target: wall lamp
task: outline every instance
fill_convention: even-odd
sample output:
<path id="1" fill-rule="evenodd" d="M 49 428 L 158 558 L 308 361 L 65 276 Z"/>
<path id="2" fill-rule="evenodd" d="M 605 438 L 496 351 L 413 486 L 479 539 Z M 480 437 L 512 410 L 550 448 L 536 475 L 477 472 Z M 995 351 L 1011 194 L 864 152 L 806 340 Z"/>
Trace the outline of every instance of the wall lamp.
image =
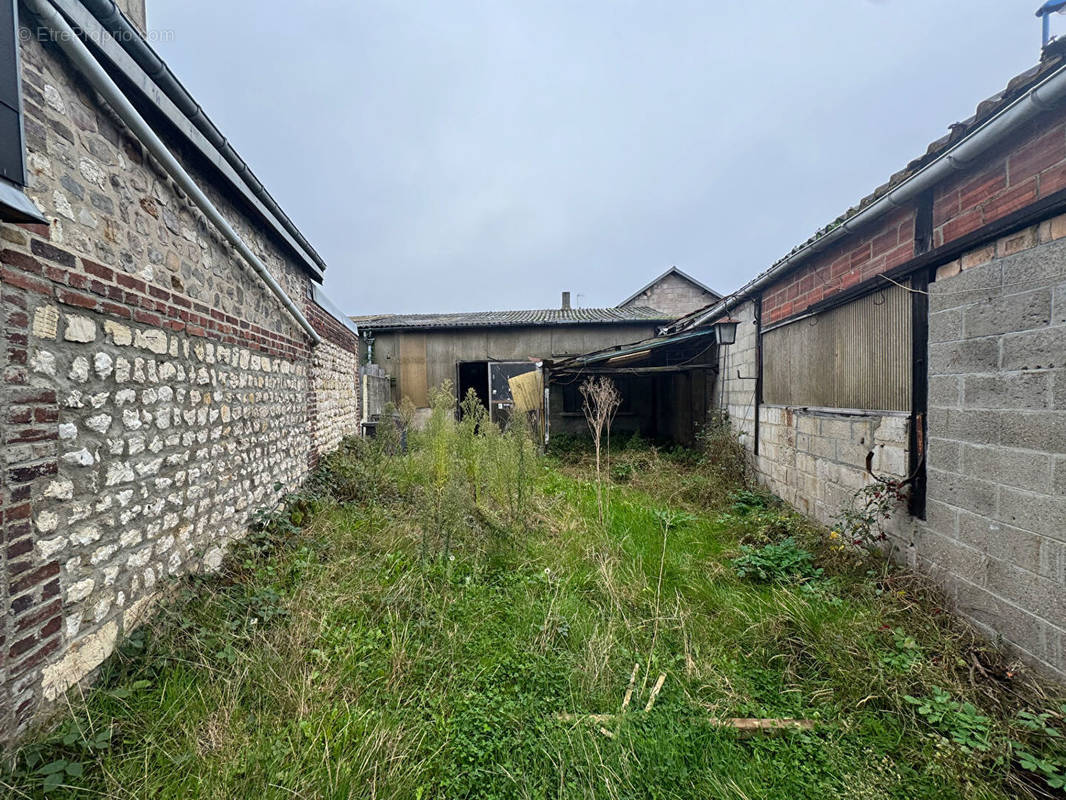
<path id="1" fill-rule="evenodd" d="M 731 345 L 735 343 L 739 320 L 731 318 L 725 317 L 716 321 L 712 326 L 715 330 L 716 340 L 719 345 Z"/>

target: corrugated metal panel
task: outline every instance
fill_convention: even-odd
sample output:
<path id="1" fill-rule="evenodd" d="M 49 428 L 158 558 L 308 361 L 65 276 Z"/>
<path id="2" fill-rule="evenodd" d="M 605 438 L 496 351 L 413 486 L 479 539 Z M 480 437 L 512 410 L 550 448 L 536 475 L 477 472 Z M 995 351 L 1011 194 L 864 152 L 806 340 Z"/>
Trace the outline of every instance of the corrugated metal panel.
<path id="1" fill-rule="evenodd" d="M 767 332 L 763 337 L 763 396 L 766 403 L 784 405 L 907 411 L 911 405 L 911 294 L 905 288 L 893 286 L 873 293 L 845 305 Z"/>

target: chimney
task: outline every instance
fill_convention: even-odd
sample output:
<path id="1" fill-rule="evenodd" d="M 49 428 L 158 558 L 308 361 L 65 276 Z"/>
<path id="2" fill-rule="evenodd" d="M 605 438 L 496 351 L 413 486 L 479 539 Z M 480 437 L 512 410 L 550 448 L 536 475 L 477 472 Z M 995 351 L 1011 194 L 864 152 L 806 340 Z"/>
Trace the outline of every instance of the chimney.
<path id="1" fill-rule="evenodd" d="M 562 299 L 561 310 L 571 310 L 571 293 L 568 291 L 562 291 Z"/>

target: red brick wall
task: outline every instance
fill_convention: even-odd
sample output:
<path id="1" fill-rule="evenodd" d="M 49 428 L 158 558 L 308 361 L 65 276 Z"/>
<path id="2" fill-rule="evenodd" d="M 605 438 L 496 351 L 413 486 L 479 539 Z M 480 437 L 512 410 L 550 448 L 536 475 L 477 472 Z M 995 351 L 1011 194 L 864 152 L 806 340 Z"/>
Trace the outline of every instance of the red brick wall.
<path id="1" fill-rule="evenodd" d="M 1006 144 L 990 152 L 934 190 L 932 247 L 942 247 L 1066 187 L 1066 108 L 1040 117 Z M 763 292 L 763 324 L 771 324 L 806 311 L 811 305 L 907 262 L 914 256 L 914 207 L 890 214 L 869 231 L 852 234 L 825 252 L 818 254 Z"/>
<path id="2" fill-rule="evenodd" d="M 1040 120 L 1012 144 L 980 159 L 980 163 L 962 172 L 954 179 L 938 188 L 934 202 L 934 247 L 942 246 L 1066 187 L 1066 124 L 1064 112 L 1057 112 Z"/>
<path id="3" fill-rule="evenodd" d="M 766 289 L 763 295 L 763 324 L 770 324 L 806 310 L 809 306 L 906 262 L 914 256 L 914 210 L 901 209 L 888 215 L 866 233 L 849 236 L 841 243 L 813 257 L 807 264 Z"/>

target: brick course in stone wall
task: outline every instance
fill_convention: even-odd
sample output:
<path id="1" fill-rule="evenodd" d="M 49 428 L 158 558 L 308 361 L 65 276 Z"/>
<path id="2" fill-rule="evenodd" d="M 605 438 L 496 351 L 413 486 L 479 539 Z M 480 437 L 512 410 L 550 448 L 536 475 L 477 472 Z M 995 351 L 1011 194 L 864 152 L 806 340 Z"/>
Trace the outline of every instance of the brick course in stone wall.
<path id="1" fill-rule="evenodd" d="M 3 464 L 2 511 L 0 662 L 0 740 L 14 738 L 71 685 L 88 678 L 126 632 L 138 623 L 167 582 L 189 571 L 217 568 L 228 542 L 243 535 L 250 509 L 275 499 L 275 484 L 295 489 L 318 454 L 358 428 L 356 336 L 310 300 L 310 274 L 260 220 L 248 215 L 196 162 L 185 164 L 216 205 L 306 314 L 325 342 L 317 349 L 253 272 L 173 185 L 50 46 L 24 36 L 23 69 L 30 197 L 50 220 L 50 225 L 0 225 L 0 284 L 4 346 L 0 354 Z"/>

